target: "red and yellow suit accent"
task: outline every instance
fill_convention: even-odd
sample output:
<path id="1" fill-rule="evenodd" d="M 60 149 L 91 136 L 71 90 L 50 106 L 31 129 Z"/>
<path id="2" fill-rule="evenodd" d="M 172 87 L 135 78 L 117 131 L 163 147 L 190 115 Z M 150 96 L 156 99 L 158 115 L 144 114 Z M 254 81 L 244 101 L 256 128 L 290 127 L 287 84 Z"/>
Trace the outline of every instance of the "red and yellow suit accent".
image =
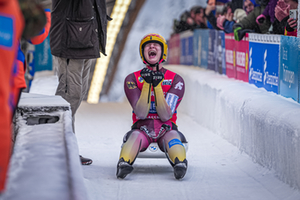
<path id="1" fill-rule="evenodd" d="M 174 77 L 177 74 L 171 71 L 167 70 L 164 75 L 164 80 L 169 80 L 169 82 L 168 84 L 164 84 L 161 86 L 165 97 L 166 94 L 170 89 L 173 82 Z M 160 117 L 157 113 L 155 107 L 155 99 L 153 87 L 151 89 L 151 103 L 149 112 L 146 118 L 147 119 L 160 119 Z M 134 72 L 135 78 L 136 78 L 137 86 L 140 90 L 142 90 L 144 83 L 144 81 L 140 74 L 141 70 L 140 71 Z M 172 121 L 175 125 L 176 124 L 177 116 L 177 112 L 174 112 L 170 120 L 171 123 Z M 133 122 L 133 124 L 137 122 L 139 120 L 135 113 L 133 112 L 132 118 Z"/>
<path id="2" fill-rule="evenodd" d="M 293 30 L 295 31 L 290 32 L 286 30 L 286 29 L 285 27 L 284 34 L 286 36 L 293 36 L 297 37 L 297 29 Z"/>
<path id="3" fill-rule="evenodd" d="M 120 155 L 120 159 L 122 158 L 132 165 L 139 151 L 145 151 L 151 142 L 157 142 L 161 150 L 164 151 L 164 146 L 165 146 L 169 156 L 173 163 L 175 162 L 175 158 L 177 158 L 181 161 L 185 160 L 186 156 L 185 148 L 183 146 L 176 127 L 177 114 L 176 110 L 182 99 L 184 92 L 184 80 L 177 74 L 163 68 L 160 70 L 164 75 L 164 80 L 157 85 L 154 89 L 149 83 L 144 82 L 144 80 L 140 75 L 141 70 L 131 74 L 126 77 L 124 87 L 126 95 L 134 111 L 132 116 L 133 122 L 132 130 L 127 134 L 128 138 L 123 145 Z M 157 136 L 163 124 L 170 125 L 171 129 L 161 137 L 154 139 L 139 128 L 146 125 L 148 131 L 156 136 Z M 169 102 L 168 98 L 173 100 Z M 175 125 L 176 129 L 172 130 Z M 150 90 L 150 96 L 148 95 Z"/>

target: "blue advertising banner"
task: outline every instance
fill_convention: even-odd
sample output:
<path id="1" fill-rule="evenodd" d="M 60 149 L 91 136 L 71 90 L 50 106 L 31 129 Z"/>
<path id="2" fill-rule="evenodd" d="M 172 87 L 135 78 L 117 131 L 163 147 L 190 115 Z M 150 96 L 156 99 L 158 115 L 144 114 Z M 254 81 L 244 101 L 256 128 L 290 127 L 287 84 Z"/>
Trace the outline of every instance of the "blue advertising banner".
<path id="1" fill-rule="evenodd" d="M 281 36 L 277 35 L 250 34 L 249 35 L 249 83 L 256 85 L 258 87 L 264 87 L 267 91 L 271 91 L 278 94 L 279 86 L 279 61 L 280 39 Z"/>
<path id="2" fill-rule="evenodd" d="M 209 34 L 209 30 L 207 29 L 202 29 L 201 32 L 200 36 L 201 38 L 201 67 L 206 68 L 207 70 L 208 60 L 208 48 L 209 40 L 208 42 Z"/>
<path id="3" fill-rule="evenodd" d="M 298 66 L 299 60 L 299 45 L 300 43 L 299 38 L 286 36 L 281 36 L 280 55 L 280 78 L 279 76 L 280 81 L 279 94 L 285 97 L 294 99 L 295 101 L 299 101 L 299 70 Z"/>
<path id="4" fill-rule="evenodd" d="M 226 74 L 226 68 L 225 51 L 225 35 L 223 31 L 216 31 L 216 71 L 221 74 Z"/>
<path id="5" fill-rule="evenodd" d="M 208 47 L 208 56 L 207 69 L 214 70 L 215 72 L 216 64 L 216 57 L 215 53 L 216 45 L 216 31 L 212 29 L 209 30 Z"/>
<path id="6" fill-rule="evenodd" d="M 34 58 L 34 65 L 35 71 L 52 70 L 52 57 L 50 49 L 50 42 L 49 35 L 41 44 L 37 45 L 35 45 Z"/>
<path id="7" fill-rule="evenodd" d="M 191 31 L 186 31 L 180 34 L 180 45 L 181 49 L 180 64 L 187 65 L 193 65 L 193 37 L 194 33 Z"/>
<path id="8" fill-rule="evenodd" d="M 195 29 L 194 32 L 193 45 L 193 49 L 194 57 L 193 62 L 194 66 L 198 66 L 203 68 L 207 68 L 207 64 L 208 46 L 208 42 L 207 38 L 209 37 L 209 33 L 208 29 Z"/>
<path id="9" fill-rule="evenodd" d="M 194 30 L 193 43 L 193 54 L 194 52 L 193 61 L 193 65 L 195 66 L 199 66 L 200 68 L 201 64 L 201 38 L 200 33 L 201 35 L 201 29 L 196 29 Z"/>

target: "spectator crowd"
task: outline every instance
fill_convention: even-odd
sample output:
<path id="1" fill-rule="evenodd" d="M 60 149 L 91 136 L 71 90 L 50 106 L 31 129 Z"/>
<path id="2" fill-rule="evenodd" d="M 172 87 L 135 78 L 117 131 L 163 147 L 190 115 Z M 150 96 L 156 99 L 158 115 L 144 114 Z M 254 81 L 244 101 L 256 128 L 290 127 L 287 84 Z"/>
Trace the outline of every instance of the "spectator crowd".
<path id="1" fill-rule="evenodd" d="M 184 11 L 180 16 L 179 20 L 174 18 L 173 29 L 174 34 L 189 30 L 193 30 L 199 28 L 222 30 L 226 33 L 234 33 L 234 37 L 236 41 L 240 41 L 248 33 L 277 34 L 291 36 L 297 36 L 298 0 L 208 0 L 206 7 L 200 6 L 194 6 L 189 10 Z"/>

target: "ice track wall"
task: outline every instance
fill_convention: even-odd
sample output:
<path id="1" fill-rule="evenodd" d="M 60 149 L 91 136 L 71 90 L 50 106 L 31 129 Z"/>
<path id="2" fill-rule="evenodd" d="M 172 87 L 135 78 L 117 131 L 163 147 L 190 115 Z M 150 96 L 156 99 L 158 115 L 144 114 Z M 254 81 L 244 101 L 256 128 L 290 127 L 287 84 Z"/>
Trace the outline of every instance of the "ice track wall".
<path id="1" fill-rule="evenodd" d="M 64 99 L 59 96 L 53 96 L 27 93 L 23 93 L 20 100 L 15 119 L 15 136 L 14 151 L 11 158 L 8 179 L 5 193 L 1 196 L 1 200 L 17 200 L 21 199 L 44 200 L 86 200 L 88 197 L 84 182 L 81 164 L 79 160 L 79 153 L 76 138 L 72 130 L 72 120 L 70 106 Z"/>
<path id="2" fill-rule="evenodd" d="M 179 74 L 184 78 L 186 87 L 184 99 L 179 107 L 179 117 L 181 112 L 185 112 L 194 118 L 197 122 L 221 136 L 252 157 L 254 161 L 276 172 L 277 176 L 283 181 L 293 187 L 300 189 L 300 105 L 294 101 L 273 93 L 261 88 L 257 88 L 253 85 L 233 79 L 228 78 L 224 75 L 220 75 L 214 72 L 196 67 L 186 66 L 168 66 L 169 69 Z M 190 145 L 193 146 L 193 141 L 189 141 Z"/>

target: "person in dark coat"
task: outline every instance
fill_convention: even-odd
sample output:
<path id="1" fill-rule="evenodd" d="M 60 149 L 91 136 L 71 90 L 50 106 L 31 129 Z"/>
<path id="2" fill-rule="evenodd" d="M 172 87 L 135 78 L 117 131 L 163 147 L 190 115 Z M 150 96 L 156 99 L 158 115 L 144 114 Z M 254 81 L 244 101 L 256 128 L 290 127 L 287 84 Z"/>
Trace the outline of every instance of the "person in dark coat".
<path id="1" fill-rule="evenodd" d="M 95 63 L 95 59 L 100 58 L 100 52 L 105 55 L 106 38 L 107 30 L 107 20 L 112 20 L 107 16 L 106 9 L 106 0 L 53 0 L 52 3 L 51 23 L 50 34 L 50 44 L 51 52 L 54 57 L 54 62 L 58 64 L 57 74 L 59 78 L 59 83 L 55 94 L 62 96 L 66 101 L 70 103 L 72 114 L 73 126 L 73 130 L 75 134 L 74 122 L 76 112 L 88 90 L 88 83 L 90 70 L 92 63 Z M 93 160 L 79 156 L 83 165 L 88 165 L 92 163 Z"/>

